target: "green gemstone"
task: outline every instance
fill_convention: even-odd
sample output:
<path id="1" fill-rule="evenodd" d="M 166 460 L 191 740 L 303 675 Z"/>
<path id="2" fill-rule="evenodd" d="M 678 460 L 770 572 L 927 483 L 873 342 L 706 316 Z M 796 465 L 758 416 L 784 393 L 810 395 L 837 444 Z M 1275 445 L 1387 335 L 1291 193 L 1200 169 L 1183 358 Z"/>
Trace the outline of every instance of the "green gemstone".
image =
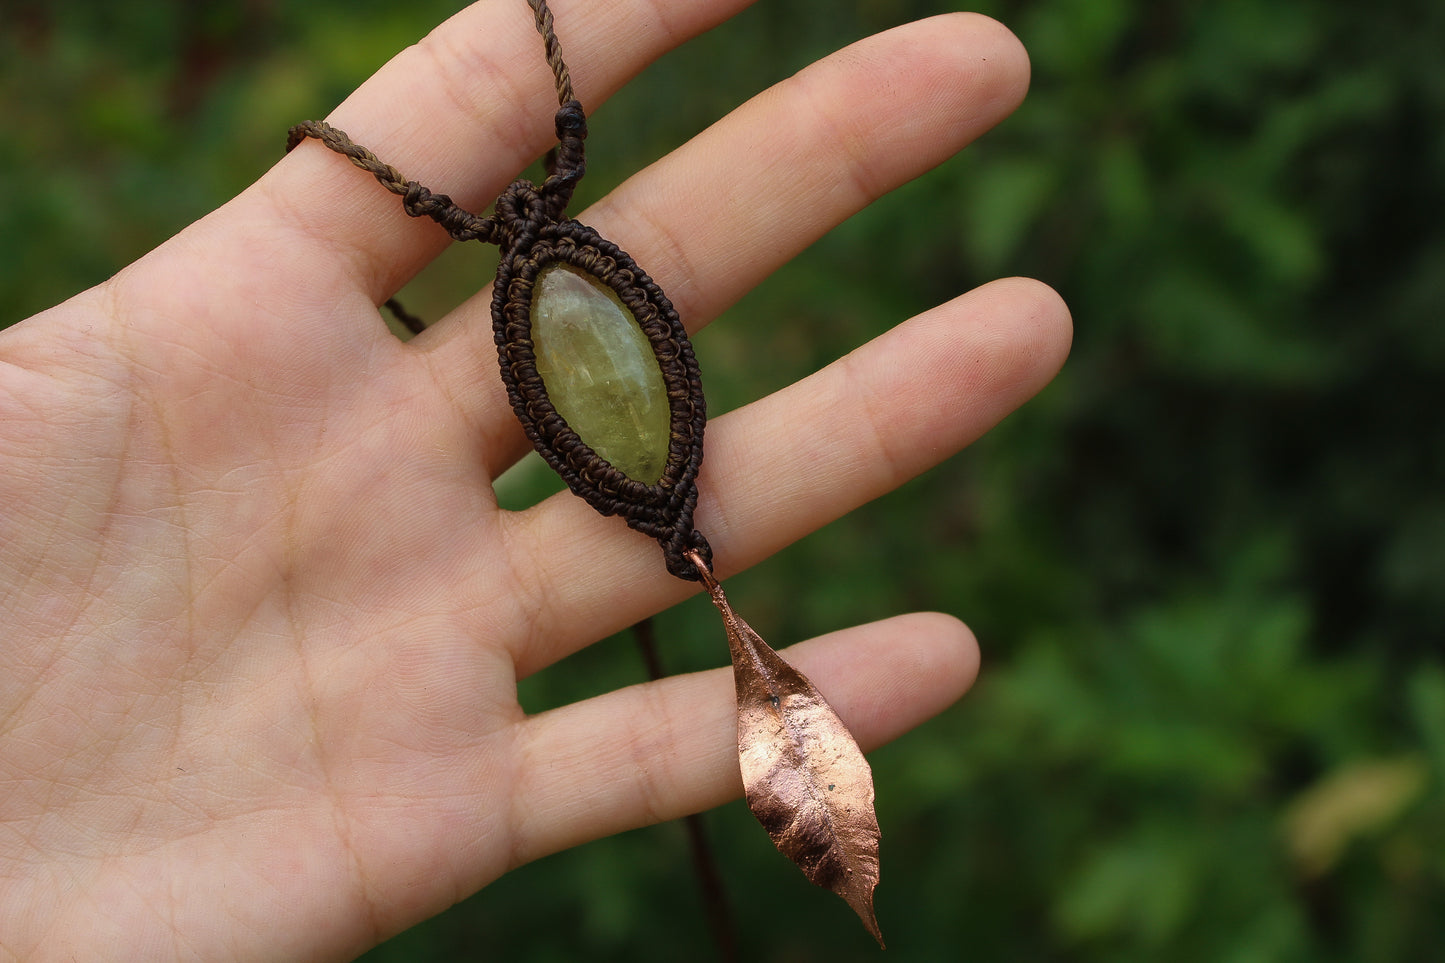
<path id="1" fill-rule="evenodd" d="M 661 479 L 667 458 L 670 434 L 670 407 L 660 368 L 648 337 L 611 288 L 567 264 L 557 263 L 544 268 L 535 280 L 531 313 L 532 336 L 537 368 L 554 408 L 589 447 L 629 478 L 652 485 Z"/>

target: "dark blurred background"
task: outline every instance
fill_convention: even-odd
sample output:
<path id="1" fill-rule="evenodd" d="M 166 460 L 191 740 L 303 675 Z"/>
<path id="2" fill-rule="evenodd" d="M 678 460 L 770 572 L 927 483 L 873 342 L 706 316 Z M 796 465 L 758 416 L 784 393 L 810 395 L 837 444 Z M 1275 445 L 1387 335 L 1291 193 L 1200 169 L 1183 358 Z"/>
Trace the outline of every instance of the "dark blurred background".
<path id="1" fill-rule="evenodd" d="M 697 339 L 713 408 L 725 411 L 789 382 L 911 315 L 999 274 L 1035 275 L 1062 291 L 1077 320 L 1074 353 L 1056 383 L 967 453 L 731 582 L 735 603 L 776 644 L 914 608 L 939 608 L 968 619 L 982 641 L 985 668 L 974 693 L 942 717 L 873 755 L 884 838 L 878 909 L 893 960 L 1397 961 L 1439 959 L 1445 943 L 1445 335 L 1445 6 L 1433 0 L 1387 0 L 1366 6 L 1301 0 L 982 0 L 1031 50 L 1035 84 L 1024 108 L 968 152 L 838 228 Z M 143 0 L 0 5 L 0 290 L 9 322 L 91 286 L 240 190 L 277 158 L 288 125 L 324 113 L 380 64 L 457 8 L 440 0 Z M 679 824 L 613 837 L 530 865 L 371 953 L 366 960 L 667 960 L 716 957 Z M 762 89 L 839 46 L 895 24 L 951 9 L 938 0 L 767 1 L 661 62 L 596 114 L 583 204 Z M 809 886 L 774 850 L 739 802 L 706 815 L 746 959 L 787 961 L 880 959 L 842 902 Z M 537 710 L 641 679 L 645 670 L 626 636 L 604 641 L 523 685 L 524 705 Z M 727 662 L 716 617 L 697 599 L 658 619 L 664 660 L 678 672 Z M 475 251 L 452 250 L 404 293 L 411 309 L 434 318 L 487 280 Z M 549 473 L 524 466 L 506 479 L 507 503 L 522 506 L 554 486 Z"/>

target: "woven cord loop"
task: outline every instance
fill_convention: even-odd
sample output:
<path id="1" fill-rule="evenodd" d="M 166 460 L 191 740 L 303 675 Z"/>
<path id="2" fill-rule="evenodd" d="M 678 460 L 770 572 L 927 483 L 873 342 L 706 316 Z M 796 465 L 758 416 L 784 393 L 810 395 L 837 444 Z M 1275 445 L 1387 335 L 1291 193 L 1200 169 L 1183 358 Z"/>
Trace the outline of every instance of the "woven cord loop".
<path id="1" fill-rule="evenodd" d="M 587 135 L 587 122 L 581 103 L 574 99 L 563 102 L 555 116 L 555 127 L 558 145 L 549 155 L 548 164 L 549 174 L 541 188 L 547 199 L 547 210 L 553 219 L 561 218 L 577 184 L 585 172 L 585 155 L 584 142 Z"/>

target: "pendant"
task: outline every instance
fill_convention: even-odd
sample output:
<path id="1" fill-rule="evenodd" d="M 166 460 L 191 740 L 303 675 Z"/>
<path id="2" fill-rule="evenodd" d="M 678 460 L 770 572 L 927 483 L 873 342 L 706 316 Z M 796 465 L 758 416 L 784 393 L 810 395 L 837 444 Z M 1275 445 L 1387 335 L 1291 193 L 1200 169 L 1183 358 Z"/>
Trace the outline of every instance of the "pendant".
<path id="1" fill-rule="evenodd" d="M 524 180 L 513 183 L 497 202 L 501 256 L 493 291 L 492 316 L 501 374 L 513 409 L 534 447 L 572 490 L 603 515 L 620 515 L 628 525 L 660 542 L 669 573 L 681 578 L 698 581 L 698 570 L 684 553 L 695 550 L 710 565 L 711 549 L 692 525 L 706 411 L 698 367 L 686 331 L 669 299 L 628 254 L 589 227 L 564 216 L 548 185 L 575 185 L 569 170 L 558 168 L 540 188 Z M 559 109 L 557 126 L 564 148 L 558 155 L 580 157 L 587 126 L 575 100 Z"/>

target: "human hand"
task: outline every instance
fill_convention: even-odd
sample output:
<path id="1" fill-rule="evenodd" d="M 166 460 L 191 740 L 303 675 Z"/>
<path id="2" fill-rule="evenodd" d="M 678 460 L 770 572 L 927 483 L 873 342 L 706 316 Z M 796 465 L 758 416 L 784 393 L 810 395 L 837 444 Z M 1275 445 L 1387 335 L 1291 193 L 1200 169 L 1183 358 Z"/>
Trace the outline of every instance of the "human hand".
<path id="1" fill-rule="evenodd" d="M 530 717 L 517 704 L 515 681 L 697 590 L 665 575 L 656 544 L 565 492 L 521 513 L 498 510 L 490 482 L 528 449 L 498 381 L 485 291 L 409 344 L 390 336 L 375 309 L 443 248 L 446 238 L 337 156 L 306 143 L 238 198 L 105 283 L 0 335 L 0 955 L 30 958 L 322 959 L 351 957 L 534 858 L 589 839 L 710 807 L 740 794 L 728 669 L 643 684 Z M 865 40 L 763 94 L 578 216 L 631 252 L 696 329 L 811 241 L 875 197 L 940 162 L 1008 113 L 1024 94 L 1028 64 L 1016 40 L 990 20 L 955 14 Z M 714 547 L 721 575 L 743 568 L 961 449 L 1038 389 L 1063 361 L 1068 314 L 1051 291 L 1031 281 L 993 283 L 911 320 L 814 376 L 709 425 L 697 520 Z M 553 92 L 529 13 L 520 3 L 473 5 L 380 71 L 329 118 L 407 174 L 477 211 L 550 142 Z M 973 679 L 978 654 L 968 630 L 945 616 L 913 614 L 799 644 L 787 656 L 824 691 L 866 749 L 901 733 L 954 701 Z M 651 5 L 637 18 L 558 3 L 557 27 L 580 94 L 590 108 L 666 48 L 728 16 L 743 0 Z"/>

